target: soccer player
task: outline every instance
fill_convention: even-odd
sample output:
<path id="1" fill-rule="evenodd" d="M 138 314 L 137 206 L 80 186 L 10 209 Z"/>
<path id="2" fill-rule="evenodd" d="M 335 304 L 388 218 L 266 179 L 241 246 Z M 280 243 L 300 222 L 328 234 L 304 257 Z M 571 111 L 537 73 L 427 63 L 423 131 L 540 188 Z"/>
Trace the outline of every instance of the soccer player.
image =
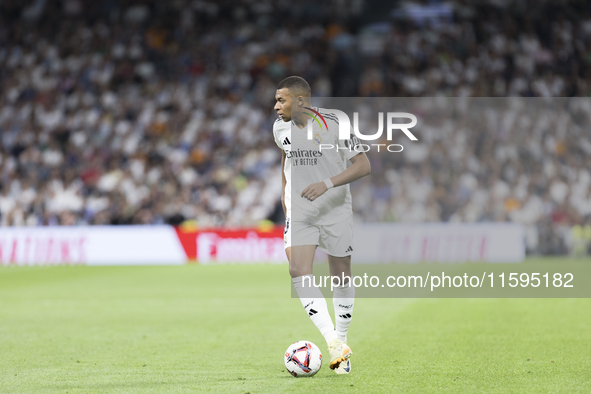
<path id="1" fill-rule="evenodd" d="M 333 300 L 336 328 L 331 319 L 326 302 L 319 288 L 311 286 L 314 254 L 317 247 L 327 253 L 331 276 L 351 277 L 351 256 L 353 251 L 352 228 L 352 209 L 351 196 L 348 184 L 370 173 L 370 164 L 367 156 L 352 149 L 353 140 L 338 140 L 339 130 L 338 117 L 329 110 L 311 107 L 311 90 L 309 85 L 302 77 L 292 76 L 283 80 L 277 87 L 275 109 L 279 116 L 273 127 L 275 142 L 282 151 L 283 185 L 282 202 L 286 217 L 285 236 L 285 248 L 289 263 L 289 270 L 294 287 L 306 312 L 324 337 L 328 345 L 330 360 L 329 366 L 338 374 L 348 374 L 351 369 L 350 357 L 352 353 L 347 343 L 347 334 L 353 312 L 355 289 L 349 280 L 334 288 Z M 332 145 L 334 149 L 319 149 L 321 144 L 325 146 Z M 352 163 L 348 168 L 347 161 Z"/>

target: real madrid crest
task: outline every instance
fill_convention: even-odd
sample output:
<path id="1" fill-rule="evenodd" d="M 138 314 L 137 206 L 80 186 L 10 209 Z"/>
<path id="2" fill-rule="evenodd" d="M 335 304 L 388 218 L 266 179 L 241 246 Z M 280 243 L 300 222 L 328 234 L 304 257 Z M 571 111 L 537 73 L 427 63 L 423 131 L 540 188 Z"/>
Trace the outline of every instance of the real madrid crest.
<path id="1" fill-rule="evenodd" d="M 322 140 L 320 134 L 318 133 L 317 132 L 314 136 L 313 140 L 314 144 L 318 145 L 321 144 Z"/>

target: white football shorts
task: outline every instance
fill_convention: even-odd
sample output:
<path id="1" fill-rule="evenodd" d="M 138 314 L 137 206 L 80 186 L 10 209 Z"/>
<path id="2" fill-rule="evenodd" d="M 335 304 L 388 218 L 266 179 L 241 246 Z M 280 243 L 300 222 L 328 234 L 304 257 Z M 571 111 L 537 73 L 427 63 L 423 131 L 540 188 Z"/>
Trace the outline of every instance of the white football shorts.
<path id="1" fill-rule="evenodd" d="M 352 214 L 349 218 L 337 223 L 329 225 L 314 225 L 300 222 L 292 223 L 289 217 L 286 218 L 284 234 L 284 245 L 286 249 L 291 246 L 310 245 L 316 245 L 328 254 L 335 257 L 345 257 L 353 254 L 353 218 Z"/>

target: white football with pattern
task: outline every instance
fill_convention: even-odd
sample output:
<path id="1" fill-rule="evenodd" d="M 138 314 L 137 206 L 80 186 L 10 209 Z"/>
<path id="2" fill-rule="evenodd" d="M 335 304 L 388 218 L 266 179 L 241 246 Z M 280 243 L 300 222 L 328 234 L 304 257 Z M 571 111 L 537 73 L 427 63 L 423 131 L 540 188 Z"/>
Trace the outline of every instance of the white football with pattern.
<path id="1" fill-rule="evenodd" d="M 310 377 L 316 374 L 320 370 L 322 363 L 322 355 L 318 347 L 310 341 L 297 341 L 288 347 L 284 355 L 284 363 L 286 368 L 291 375 L 295 377 Z"/>

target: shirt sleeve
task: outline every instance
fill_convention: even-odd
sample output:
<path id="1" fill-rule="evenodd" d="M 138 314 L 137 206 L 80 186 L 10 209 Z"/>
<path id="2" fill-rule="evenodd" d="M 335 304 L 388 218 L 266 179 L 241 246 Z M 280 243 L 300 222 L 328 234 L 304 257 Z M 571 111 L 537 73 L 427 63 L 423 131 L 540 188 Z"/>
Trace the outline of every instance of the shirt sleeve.
<path id="1" fill-rule="evenodd" d="M 273 125 L 273 134 L 274 140 L 279 149 L 283 150 L 283 148 L 280 141 L 279 142 L 278 137 L 277 126 L 281 120 L 279 119 L 275 121 Z"/>

